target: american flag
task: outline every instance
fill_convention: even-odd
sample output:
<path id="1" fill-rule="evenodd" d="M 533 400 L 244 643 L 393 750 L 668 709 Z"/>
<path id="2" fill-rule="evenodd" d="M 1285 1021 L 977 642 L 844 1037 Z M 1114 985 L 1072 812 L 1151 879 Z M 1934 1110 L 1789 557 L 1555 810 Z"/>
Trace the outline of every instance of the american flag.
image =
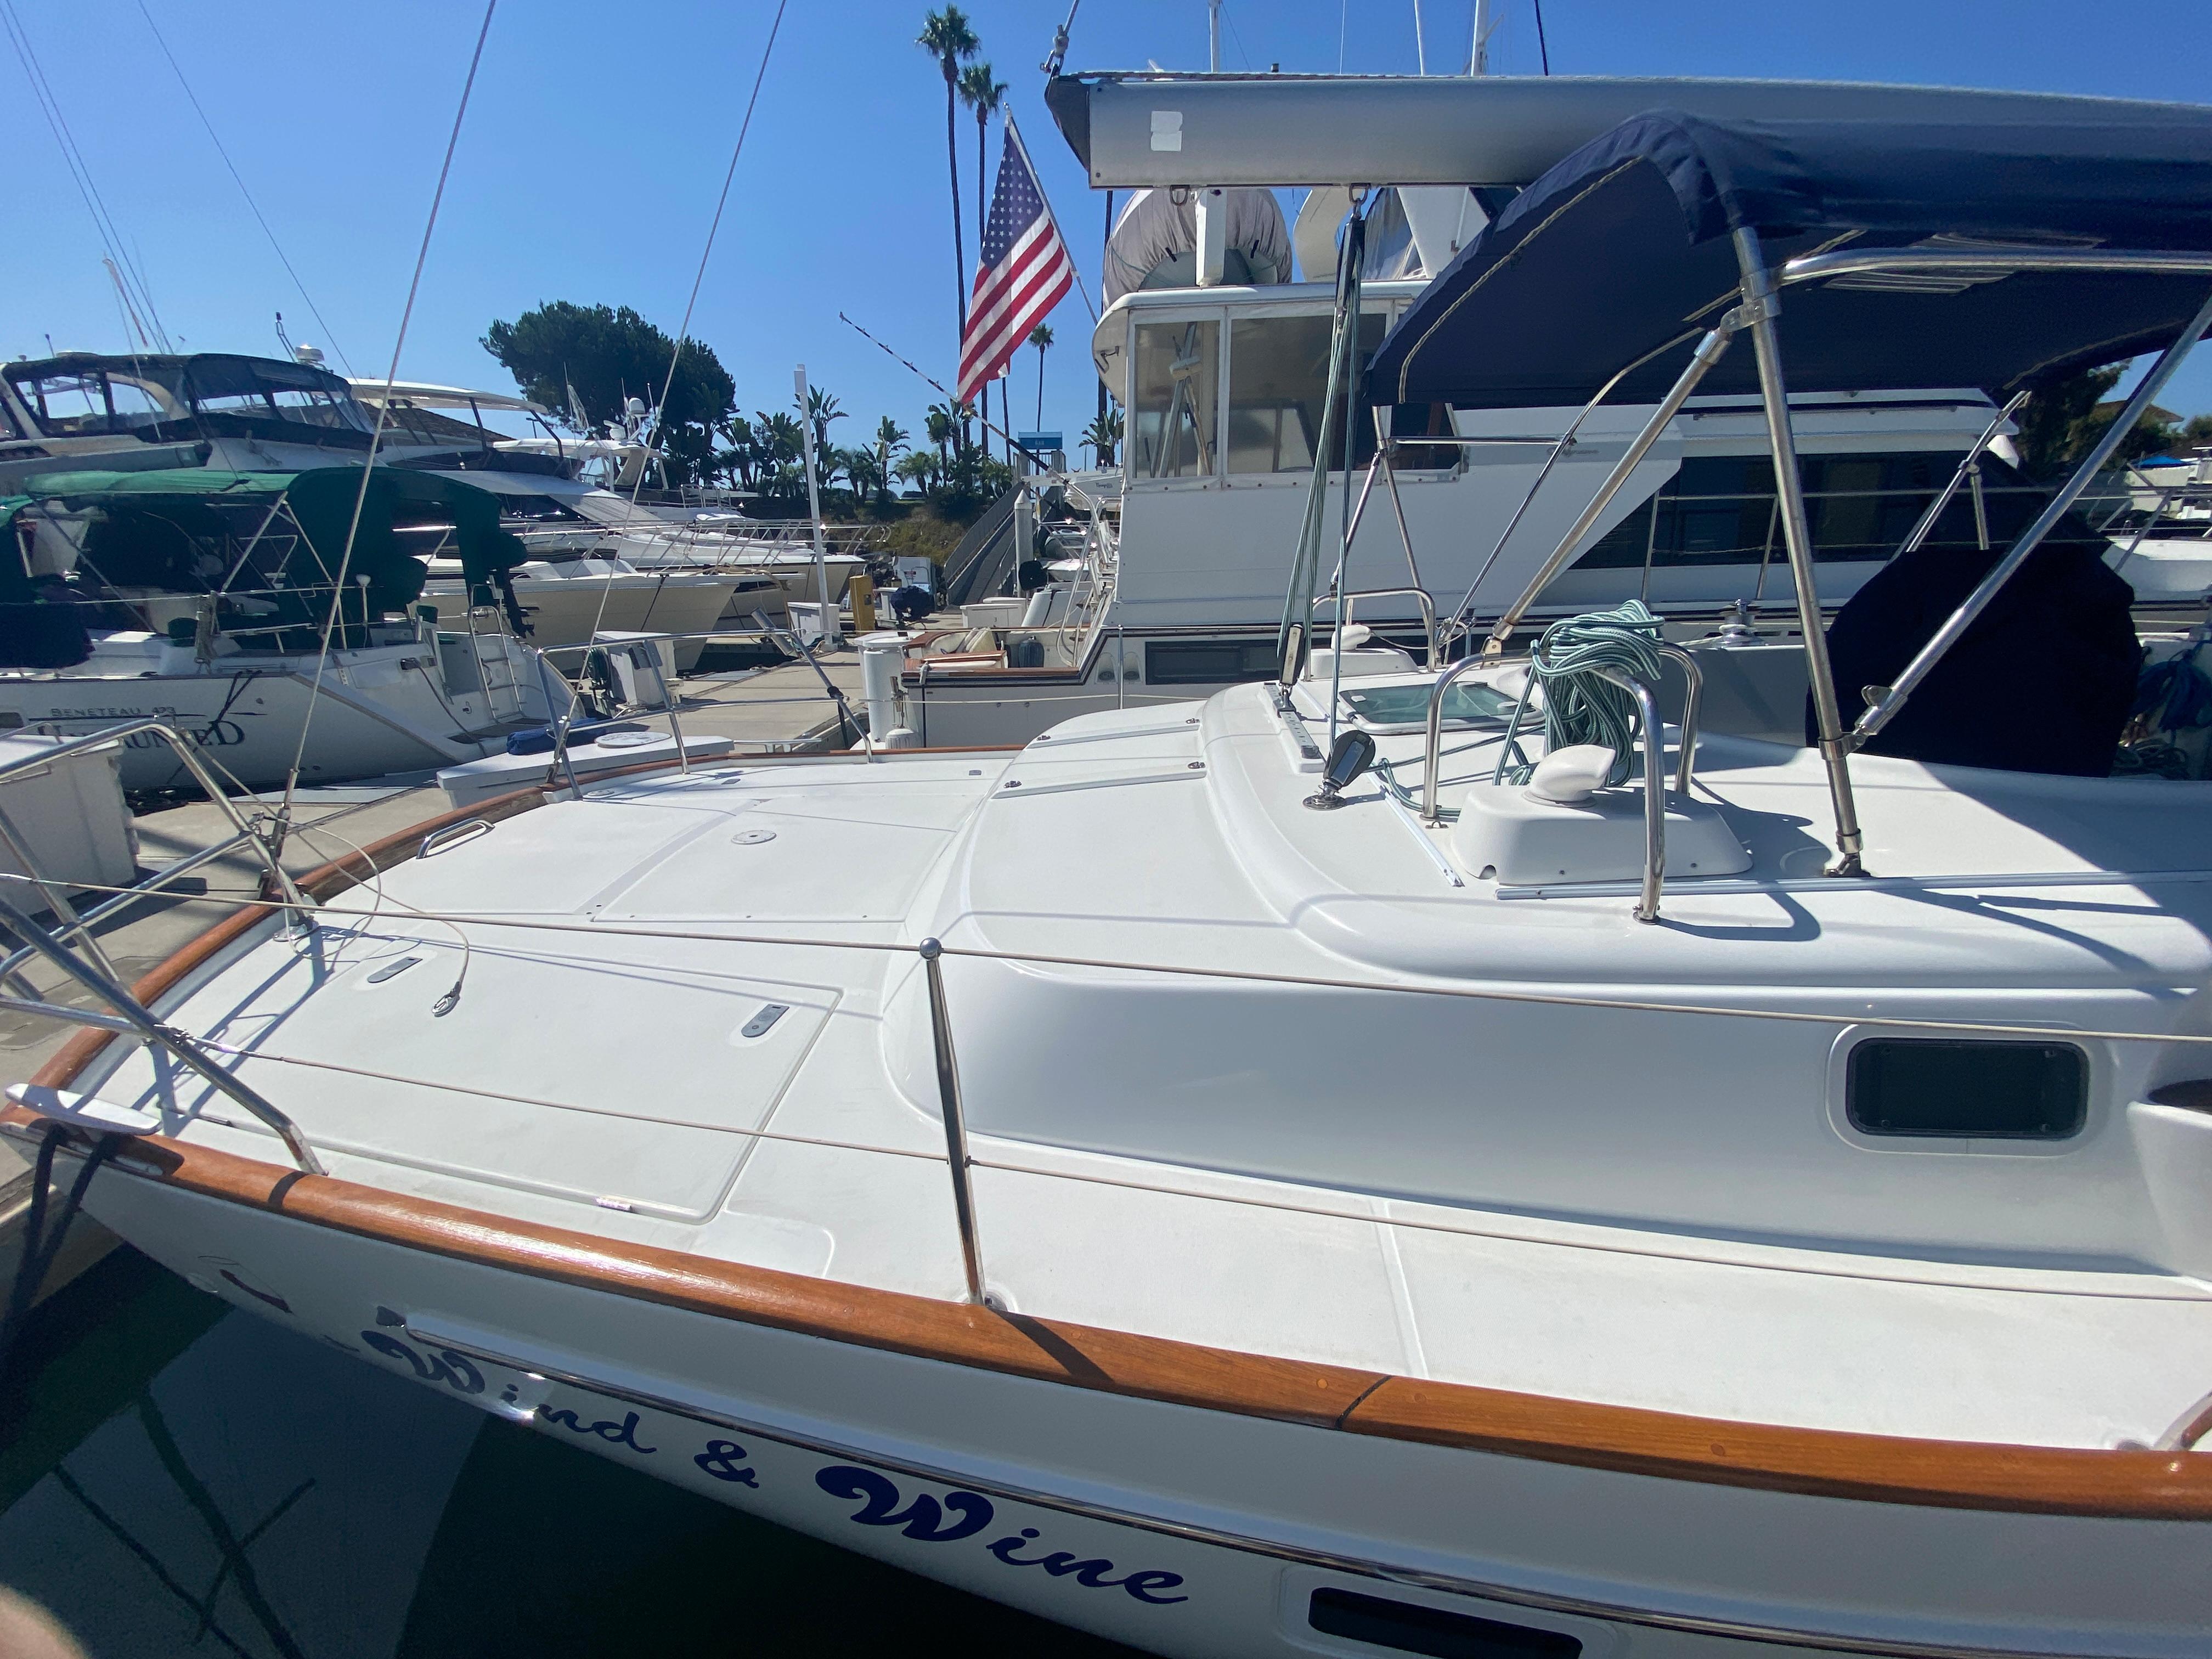
<path id="1" fill-rule="evenodd" d="M 957 385 L 961 400 L 972 401 L 988 382 L 1000 377 L 1034 325 L 1046 317 L 1074 282 L 1073 266 L 1017 131 L 1009 121 L 995 189 L 974 283 Z"/>

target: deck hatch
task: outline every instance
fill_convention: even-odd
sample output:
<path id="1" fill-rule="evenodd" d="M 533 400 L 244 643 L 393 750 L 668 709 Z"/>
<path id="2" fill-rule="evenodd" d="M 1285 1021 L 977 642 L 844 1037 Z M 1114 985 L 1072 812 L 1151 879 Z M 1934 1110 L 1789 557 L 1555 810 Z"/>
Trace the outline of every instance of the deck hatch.
<path id="1" fill-rule="evenodd" d="M 1444 1659 L 1575 1659 L 1583 1650 L 1580 1639 L 1558 1632 L 1541 1630 L 1333 1587 L 1322 1587 L 1311 1592 L 1308 1622 L 1316 1632 L 1379 1647 Z"/>
<path id="2" fill-rule="evenodd" d="M 1849 1054 L 1845 1107 L 1850 1127 L 1868 1135 L 2057 1140 L 2080 1133 L 2086 1118 L 2088 1069 L 2085 1052 L 2073 1044 L 1947 1039 L 1881 1038 L 1859 1042 Z"/>

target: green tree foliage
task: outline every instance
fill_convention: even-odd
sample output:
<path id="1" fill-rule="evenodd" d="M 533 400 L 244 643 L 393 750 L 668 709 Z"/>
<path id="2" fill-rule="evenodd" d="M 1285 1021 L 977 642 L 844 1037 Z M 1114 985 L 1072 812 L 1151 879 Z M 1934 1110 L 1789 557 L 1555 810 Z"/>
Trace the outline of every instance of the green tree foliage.
<path id="1" fill-rule="evenodd" d="M 926 449 L 909 453 L 897 462 L 893 470 L 895 476 L 911 483 L 926 495 L 935 490 L 942 469 L 941 457 Z"/>
<path id="2" fill-rule="evenodd" d="M 1080 442 L 1093 447 L 1097 466 L 1103 469 L 1113 466 L 1123 432 L 1123 417 L 1118 407 L 1111 406 L 1096 416 L 1081 435 Z"/>
<path id="3" fill-rule="evenodd" d="M 838 419 L 846 418 L 846 412 L 839 408 L 839 399 L 818 387 L 810 386 L 806 408 L 803 412 L 814 428 L 816 446 L 818 454 L 826 454 L 831 448 L 829 430 L 830 423 Z M 794 410 L 798 403 L 794 398 Z"/>
<path id="4" fill-rule="evenodd" d="M 908 447 L 909 434 L 891 416 L 884 416 L 879 422 L 875 435 L 878 485 L 879 506 L 886 500 L 890 482 L 895 475 L 896 458 Z"/>
<path id="5" fill-rule="evenodd" d="M 2083 371 L 2039 388 L 2021 410 L 2019 445 L 2024 473 L 2034 479 L 2060 478 L 2087 455 L 2118 413 L 2119 401 L 2106 401 L 2124 373 L 2124 365 Z M 2170 420 L 2148 413 L 2122 441 L 2115 459 L 2124 462 L 2175 451 L 2185 441 L 2184 430 Z"/>
<path id="6" fill-rule="evenodd" d="M 670 473 L 690 483 L 716 468 L 714 439 L 734 409 L 735 386 L 710 347 L 688 337 L 679 357 L 672 337 L 632 309 L 555 301 L 522 313 L 515 321 L 494 320 L 481 343 L 509 372 L 526 398 L 556 410 L 568 406 L 567 386 L 574 386 L 587 420 L 595 426 L 620 416 L 626 398 L 636 397 L 652 406 L 667 387 L 655 445 L 667 457 Z"/>

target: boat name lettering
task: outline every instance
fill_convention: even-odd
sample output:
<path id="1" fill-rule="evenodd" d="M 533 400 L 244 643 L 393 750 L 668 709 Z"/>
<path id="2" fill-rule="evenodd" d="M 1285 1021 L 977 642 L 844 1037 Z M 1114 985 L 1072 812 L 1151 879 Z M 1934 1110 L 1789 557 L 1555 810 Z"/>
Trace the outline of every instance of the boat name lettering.
<path id="1" fill-rule="evenodd" d="M 1036 1528 L 1022 1528 L 1018 1535 L 998 1539 L 985 1547 L 1002 1563 L 1015 1566 L 1039 1566 L 1053 1576 L 1073 1576 L 1078 1583 L 1091 1588 L 1121 1587 L 1139 1600 L 1159 1606 L 1189 1599 L 1185 1596 L 1158 1597 L 1150 1594 L 1150 1590 L 1170 1589 L 1183 1583 L 1180 1574 L 1151 1570 L 1137 1571 L 1120 1580 L 1103 1576 L 1113 1570 L 1113 1562 L 1101 1559 L 1078 1559 L 1068 1552 L 1055 1552 L 1034 1559 L 1021 1559 L 1012 1553 L 1041 1535 Z"/>
<path id="2" fill-rule="evenodd" d="M 574 1411 L 566 1408 L 554 1409 L 540 1405 L 536 1411 L 540 1421 L 558 1425 L 578 1435 L 592 1435 L 614 1444 L 623 1445 L 641 1455 L 653 1455 L 659 1449 L 641 1445 L 635 1437 L 641 1419 L 635 1411 L 628 1412 L 619 1422 L 607 1419 L 582 1424 Z"/>
<path id="3" fill-rule="evenodd" d="M 380 1330 L 366 1329 L 360 1332 L 360 1340 L 373 1350 L 390 1358 L 406 1361 L 419 1381 L 443 1382 L 463 1395 L 474 1395 L 483 1394 L 485 1385 L 483 1376 L 465 1357 L 445 1348 L 426 1356 L 407 1343 Z"/>
<path id="4" fill-rule="evenodd" d="M 879 1527 L 900 1526 L 906 1537 L 930 1542 L 951 1542 L 972 1537 L 988 1527 L 995 1513 L 991 1501 L 977 1493 L 954 1490 L 941 1500 L 923 1492 L 901 1508 L 901 1491 L 892 1481 L 872 1470 L 849 1465 L 833 1465 L 817 1471 L 816 1484 L 832 1497 L 861 1501 L 861 1508 L 849 1517 L 858 1524 Z M 1027 1528 L 984 1546 L 988 1553 L 1005 1565 L 1016 1567 L 1041 1567 L 1054 1577 L 1071 1577 L 1088 1589 L 1121 1588 L 1136 1600 L 1152 1605 L 1168 1605 L 1188 1600 L 1188 1596 L 1158 1594 L 1182 1585 L 1181 1574 L 1149 1569 L 1112 1578 L 1114 1562 L 1102 1558 L 1080 1559 L 1064 1550 L 1029 1558 L 1017 1554 L 1042 1535 L 1036 1528 Z M 949 1510 L 961 1517 L 947 1524 L 944 1517 Z"/>
<path id="5" fill-rule="evenodd" d="M 235 720 L 223 719 L 203 726 L 186 728 L 185 733 L 199 747 L 228 747 L 241 745 L 247 740 L 243 728 Z M 142 731 L 131 734 L 125 739 L 126 745 L 136 750 L 165 745 L 165 740 L 155 732 Z"/>
<path id="6" fill-rule="evenodd" d="M 748 1468 L 736 1467 L 747 1460 L 748 1455 L 740 1444 L 722 1439 L 711 1439 L 707 1443 L 706 1450 L 694 1456 L 693 1462 L 702 1472 L 719 1480 L 741 1483 L 757 1490 L 758 1483 L 754 1471 Z"/>

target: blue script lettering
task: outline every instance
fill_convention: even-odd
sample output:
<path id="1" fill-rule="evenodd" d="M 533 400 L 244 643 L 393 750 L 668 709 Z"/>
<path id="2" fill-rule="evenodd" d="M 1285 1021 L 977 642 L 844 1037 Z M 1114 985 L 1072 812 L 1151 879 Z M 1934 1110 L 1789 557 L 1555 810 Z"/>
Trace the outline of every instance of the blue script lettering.
<path id="1" fill-rule="evenodd" d="M 958 1491 L 947 1493 L 941 1510 L 938 1500 L 927 1494 L 918 1495 L 905 1509 L 895 1509 L 901 1495 L 896 1485 L 872 1471 L 850 1466 L 834 1466 L 818 1470 L 816 1482 L 824 1492 L 839 1498 L 864 1500 L 862 1508 L 849 1518 L 859 1523 L 872 1526 L 902 1525 L 904 1536 L 925 1541 L 948 1542 L 972 1536 L 989 1525 L 994 1513 L 990 1501 L 975 1493 Z M 951 1510 L 963 1518 L 946 1526 L 943 1521 L 943 1509 Z"/>
<path id="2" fill-rule="evenodd" d="M 837 1464 L 817 1470 L 816 1485 L 834 1497 L 862 1502 L 850 1518 L 859 1524 L 879 1527 L 901 1526 L 906 1537 L 933 1542 L 950 1542 L 971 1537 L 988 1527 L 994 1513 L 991 1502 L 979 1494 L 957 1490 L 947 1493 L 942 1501 L 921 1493 L 903 1508 L 898 1507 L 902 1493 L 893 1482 L 872 1469 Z M 1181 1574 L 1146 1569 L 1115 1579 L 1113 1562 L 1101 1558 L 1079 1559 L 1070 1552 L 1052 1552 L 1032 1559 L 1016 1553 L 1042 1535 L 1036 1528 L 1025 1528 L 983 1547 L 1000 1562 L 1012 1567 L 1041 1567 L 1053 1577 L 1071 1577 L 1087 1588 L 1121 1588 L 1133 1598 L 1151 1605 L 1170 1605 L 1189 1600 L 1188 1596 L 1157 1594 L 1184 1584 Z M 948 1524 L 944 1521 L 946 1509 L 963 1517 Z M 742 1451 L 732 1447 L 732 1455 L 742 1457 Z M 709 1450 L 728 1443 L 714 1442 Z"/>
<path id="3" fill-rule="evenodd" d="M 693 1462 L 702 1471 L 719 1480 L 743 1483 L 757 1490 L 758 1483 L 754 1472 L 748 1468 L 733 1467 L 746 1460 L 748 1455 L 742 1446 L 726 1440 L 714 1439 L 708 1441 L 706 1450 L 694 1457 Z"/>
<path id="4" fill-rule="evenodd" d="M 359 1339 L 373 1350 L 386 1357 L 408 1362 L 418 1380 L 444 1382 L 457 1391 L 470 1395 L 481 1395 L 485 1386 L 483 1376 L 465 1357 L 445 1349 L 428 1358 L 416 1352 L 411 1346 L 380 1330 L 362 1330 Z"/>
<path id="5" fill-rule="evenodd" d="M 1073 1576 L 1078 1583 L 1091 1588 L 1121 1587 L 1139 1600 L 1159 1606 L 1188 1600 L 1186 1596 L 1157 1597 L 1147 1591 L 1173 1588 L 1183 1583 L 1180 1574 L 1154 1571 L 1139 1571 L 1118 1580 L 1105 1576 L 1113 1571 L 1113 1562 L 1101 1559 L 1078 1559 L 1069 1552 L 1054 1552 L 1038 1558 L 1022 1559 L 1013 1553 L 1041 1535 L 1036 1528 L 1023 1528 L 1019 1535 L 1003 1538 L 985 1546 L 990 1553 L 1006 1565 L 1016 1566 L 1040 1566 L 1054 1577 Z"/>
<path id="6" fill-rule="evenodd" d="M 639 1423 L 638 1413 L 627 1413 L 620 1423 L 606 1420 L 598 1421 L 587 1425 L 581 1424 L 574 1410 L 564 1408 L 555 1410 L 541 1405 L 536 1409 L 539 1420 L 559 1425 L 576 1434 L 595 1436 L 615 1444 L 623 1445 L 641 1455 L 652 1455 L 658 1449 L 640 1445 L 635 1437 Z"/>

